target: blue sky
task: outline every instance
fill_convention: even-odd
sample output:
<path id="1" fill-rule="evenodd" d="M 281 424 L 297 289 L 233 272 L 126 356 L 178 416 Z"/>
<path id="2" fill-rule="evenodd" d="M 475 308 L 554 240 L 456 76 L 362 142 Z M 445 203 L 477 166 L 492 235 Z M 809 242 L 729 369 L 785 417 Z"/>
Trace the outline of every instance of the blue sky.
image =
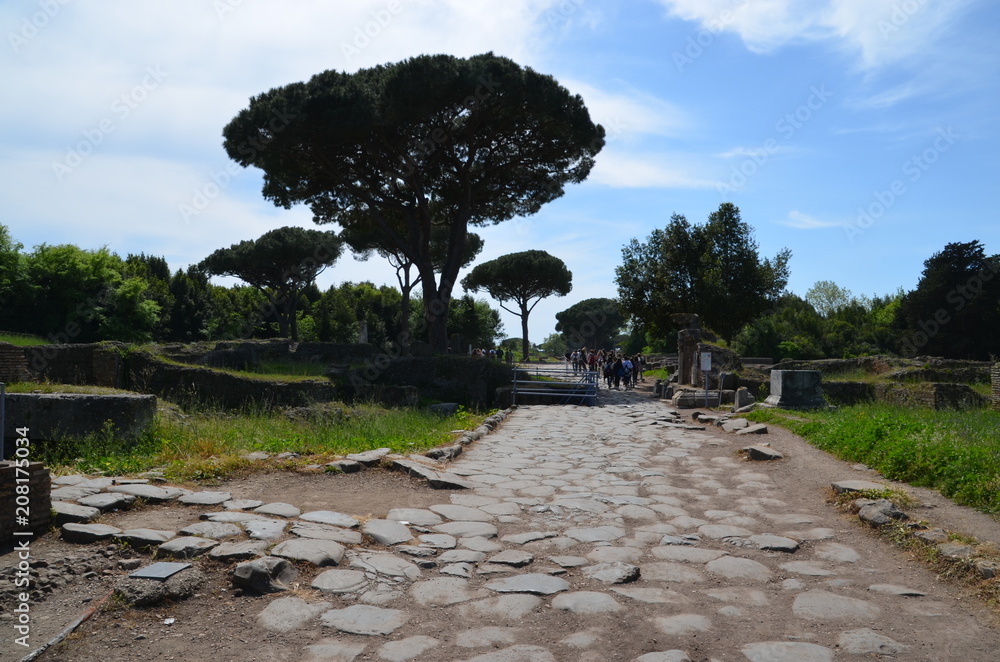
<path id="1" fill-rule="evenodd" d="M 181 0 L 5 0 L 0 6 L 0 68 L 7 101 L 0 106 L 0 220 L 26 248 L 45 242 L 165 256 L 173 270 L 197 262 L 215 250 L 282 225 L 313 226 L 307 208 L 278 209 L 260 197 L 260 172 L 236 168 L 221 149 L 221 129 L 254 95 L 328 69 L 352 71 L 426 52 L 467 56 L 491 50 L 554 77 L 582 98 L 610 136 L 589 179 L 535 215 L 480 230 L 487 242 L 480 261 L 519 250 L 543 249 L 563 259 L 575 275 L 571 294 L 541 302 L 531 316 L 530 337 L 539 342 L 555 327 L 554 314 L 587 297 L 615 296 L 614 269 L 629 238 L 644 238 L 676 212 L 699 224 L 723 201 L 732 201 L 755 230 L 763 256 L 792 249 L 790 290 L 802 295 L 818 280 L 832 280 L 858 294 L 883 294 L 916 285 L 924 260 L 950 242 L 980 239 L 989 253 L 1000 253 L 1000 229 L 995 210 L 1000 99 L 1000 5 L 984 0 L 503 0 L 357 0 L 345 1 Z M 395 284 L 393 269 L 376 258 L 362 263 L 347 256 L 321 277 L 321 286 L 348 280 Z M 508 334 L 519 335 L 518 318 L 503 313 Z"/>

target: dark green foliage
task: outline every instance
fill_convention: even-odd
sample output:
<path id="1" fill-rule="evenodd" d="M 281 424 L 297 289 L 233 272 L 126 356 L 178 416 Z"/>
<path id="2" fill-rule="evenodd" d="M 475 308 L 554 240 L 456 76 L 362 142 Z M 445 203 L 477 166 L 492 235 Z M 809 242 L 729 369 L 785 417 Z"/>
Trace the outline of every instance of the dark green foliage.
<path id="1" fill-rule="evenodd" d="M 555 329 L 562 334 L 568 347 L 585 347 L 593 349 L 613 349 L 618 335 L 626 320 L 619 310 L 617 301 L 607 298 L 590 298 L 582 301 L 555 315 L 557 322 Z"/>
<path id="2" fill-rule="evenodd" d="M 269 312 L 277 318 L 281 335 L 298 342 L 297 310 L 302 291 L 313 283 L 318 275 L 338 259 L 342 250 L 342 242 L 334 233 L 293 227 L 283 227 L 268 232 L 255 240 L 245 240 L 226 249 L 218 249 L 202 261 L 199 267 L 209 274 L 234 276 L 255 287 L 266 296 L 270 304 Z"/>
<path id="3" fill-rule="evenodd" d="M 742 220 L 738 208 L 731 203 L 722 203 L 703 226 L 691 226 L 683 216 L 674 213 L 665 230 L 655 230 L 643 244 L 634 238 L 623 250 L 623 260 L 616 273 L 621 308 L 633 323 L 660 336 L 670 335 L 675 329 L 670 316 L 676 313 L 698 313 L 705 325 L 729 340 L 746 324 L 776 301 L 787 283 L 790 251 L 784 248 L 772 259 L 761 259 L 750 226 Z"/>
<path id="4" fill-rule="evenodd" d="M 903 330 L 899 350 L 904 355 L 934 355 L 952 358 L 987 359 L 992 355 L 1000 355 L 1000 254 L 988 258 L 980 241 L 950 243 L 925 261 L 923 274 L 915 289 L 902 298 L 899 311 L 899 320 Z"/>
<path id="5" fill-rule="evenodd" d="M 465 257 L 468 225 L 496 223 L 537 212 L 543 204 L 562 196 L 564 184 L 584 181 L 604 143 L 604 129 L 591 121 L 581 97 L 572 95 L 552 78 L 489 53 L 464 59 L 445 55 L 418 57 L 349 74 L 330 70 L 313 76 L 308 82 L 291 84 L 260 94 L 224 128 L 224 145 L 230 157 L 244 166 L 255 166 L 264 171 L 263 197 L 286 209 L 299 202 L 309 205 L 317 222 L 349 226 L 371 222 L 412 262 L 420 276 L 430 343 L 439 351 L 445 351 L 447 303 Z M 445 229 L 448 238 L 444 263 L 435 263 L 430 248 L 435 226 Z"/>
<path id="6" fill-rule="evenodd" d="M 564 296 L 572 290 L 572 274 L 563 261 L 543 251 L 531 250 L 506 255 L 476 266 L 462 282 L 464 289 L 474 291 L 485 289 L 504 309 L 522 318 L 522 352 L 525 357 L 529 352 L 528 330 L 528 316 L 540 299 L 553 295 Z M 519 309 L 513 311 L 502 304 L 508 301 L 514 302 Z"/>

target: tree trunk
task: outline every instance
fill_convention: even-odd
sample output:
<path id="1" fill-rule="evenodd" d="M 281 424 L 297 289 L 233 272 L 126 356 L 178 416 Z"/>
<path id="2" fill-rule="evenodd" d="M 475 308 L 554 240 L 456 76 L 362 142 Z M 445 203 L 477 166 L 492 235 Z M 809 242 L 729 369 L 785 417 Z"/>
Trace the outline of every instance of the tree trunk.
<path id="1" fill-rule="evenodd" d="M 526 305 L 521 305 L 521 312 L 522 338 L 523 360 L 527 361 L 530 347 L 528 335 L 528 320 L 529 312 Z"/>

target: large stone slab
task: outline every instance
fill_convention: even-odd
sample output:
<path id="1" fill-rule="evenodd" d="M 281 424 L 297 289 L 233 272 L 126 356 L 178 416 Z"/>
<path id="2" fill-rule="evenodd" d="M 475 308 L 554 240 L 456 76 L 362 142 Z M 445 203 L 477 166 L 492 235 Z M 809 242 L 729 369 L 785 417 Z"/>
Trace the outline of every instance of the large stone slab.
<path id="1" fill-rule="evenodd" d="M 389 511 L 385 519 L 400 522 L 408 525 L 423 526 L 434 526 L 443 523 L 442 517 L 436 513 L 426 509 L 408 508 L 396 508 Z"/>
<path id="2" fill-rule="evenodd" d="M 331 609 L 333 605 L 327 602 L 309 603 L 299 597 L 284 597 L 272 601 L 256 618 L 257 625 L 266 630 L 273 632 L 286 633 L 302 628 L 315 619 L 321 614 Z"/>
<path id="3" fill-rule="evenodd" d="M 277 540 L 283 536 L 287 522 L 281 520 L 265 519 L 245 522 L 243 526 L 249 537 L 256 540 Z"/>
<path id="4" fill-rule="evenodd" d="M 413 534 L 407 526 L 397 521 L 377 519 L 373 519 L 365 522 L 362 528 L 362 532 L 370 537 L 376 542 L 382 545 L 390 546 L 408 542 L 414 538 Z"/>
<path id="5" fill-rule="evenodd" d="M 86 523 L 98 517 L 101 513 L 100 509 L 95 507 L 80 505 L 63 501 L 51 501 L 51 508 L 55 514 L 53 522 L 56 526 L 66 523 Z"/>
<path id="6" fill-rule="evenodd" d="M 418 567 L 409 561 L 392 554 L 382 553 L 367 553 L 359 555 L 350 561 L 350 567 L 389 577 L 400 579 L 415 580 L 419 579 L 422 573 Z"/>
<path id="7" fill-rule="evenodd" d="M 488 538 L 495 538 L 498 534 L 498 530 L 496 526 L 487 522 L 476 522 L 452 521 L 433 527 L 434 531 L 451 535 L 457 538 L 479 537 Z"/>
<path id="8" fill-rule="evenodd" d="M 192 536 L 183 536 L 168 541 L 159 545 L 157 553 L 159 554 L 184 558 L 192 558 L 198 556 L 207 552 L 219 544 L 217 541 L 205 538 Z"/>
<path id="9" fill-rule="evenodd" d="M 486 584 L 484 588 L 501 593 L 525 593 L 539 595 L 550 595 L 568 590 L 570 586 L 568 582 L 560 578 L 549 575 L 532 573 L 505 578 Z"/>
<path id="10" fill-rule="evenodd" d="M 180 530 L 181 534 L 189 536 L 200 536 L 215 539 L 220 539 L 235 536 L 241 534 L 243 530 L 237 524 L 207 521 L 195 523 L 187 526 Z"/>
<path id="11" fill-rule="evenodd" d="M 209 491 L 203 491 L 182 495 L 176 500 L 186 505 L 219 505 L 231 500 L 232 498 L 231 494 L 227 492 Z"/>
<path id="12" fill-rule="evenodd" d="M 361 544 L 362 540 L 362 535 L 360 531 L 319 524 L 303 523 L 294 526 L 291 530 L 292 534 L 304 538 L 327 540 L 331 540 L 344 544 L 350 544 L 354 545 Z"/>
<path id="13" fill-rule="evenodd" d="M 232 581 L 235 586 L 253 592 L 263 594 L 285 591 L 289 589 L 289 585 L 298 575 L 297 569 L 285 559 L 271 556 L 266 556 L 238 564 L 233 571 Z"/>
<path id="14" fill-rule="evenodd" d="M 415 583 L 409 588 L 409 593 L 418 605 L 429 607 L 442 607 L 487 597 L 489 591 L 472 589 L 468 580 L 455 577 L 441 577 Z"/>
<path id="15" fill-rule="evenodd" d="M 136 484 L 132 485 L 117 485 L 109 487 L 105 491 L 126 494 L 141 498 L 151 503 L 160 503 L 173 500 L 187 493 L 187 491 L 176 488 L 162 488 L 146 484 Z"/>
<path id="16" fill-rule="evenodd" d="M 605 593 L 589 591 L 576 591 L 578 592 L 562 593 L 553 598 L 552 605 L 554 609 L 566 610 L 572 613 L 586 615 L 611 613 L 620 611 L 625 608 L 617 600 Z"/>
<path id="17" fill-rule="evenodd" d="M 227 562 L 247 560 L 265 555 L 269 543 L 262 541 L 239 541 L 241 542 L 223 543 L 209 551 L 209 557 L 220 562 Z"/>
<path id="18" fill-rule="evenodd" d="M 834 651 L 828 648 L 807 642 L 790 642 L 774 641 L 772 642 L 759 642 L 746 645 L 740 650 L 750 662 L 834 662 Z"/>
<path id="19" fill-rule="evenodd" d="M 450 504 L 431 505 L 428 509 L 449 520 L 456 521 L 470 521 L 487 522 L 492 521 L 495 517 L 477 508 L 467 506 Z"/>
<path id="20" fill-rule="evenodd" d="M 305 561 L 320 567 L 338 565 L 343 558 L 346 550 L 343 545 L 334 541 L 303 538 L 288 540 L 278 544 L 270 553 L 274 556 L 285 558 L 295 561 Z"/>
<path id="21" fill-rule="evenodd" d="M 297 517 L 301 514 L 301 510 L 294 505 L 282 502 L 273 502 L 258 507 L 253 511 L 259 514 L 270 515 L 287 518 L 292 518 Z"/>
<path id="22" fill-rule="evenodd" d="M 304 521 L 330 525 L 345 528 L 355 528 L 359 526 L 358 520 L 346 514 L 333 511 L 320 510 L 322 511 L 313 511 L 301 514 L 298 519 Z"/>
<path id="23" fill-rule="evenodd" d="M 381 460 L 392 452 L 390 448 L 380 448 L 360 453 L 347 455 L 346 459 L 356 462 L 367 467 L 370 467 L 379 464 Z"/>
<path id="24" fill-rule="evenodd" d="M 356 570 L 332 569 L 323 572 L 316 576 L 311 585 L 314 588 L 325 594 L 337 594 L 354 593 L 362 590 L 368 586 L 369 581 L 364 572 Z"/>
<path id="25" fill-rule="evenodd" d="M 71 543 L 87 544 L 109 539 L 113 536 L 122 532 L 121 529 L 111 526 L 103 524 L 88 524 L 74 523 L 70 522 L 61 526 L 61 535 L 64 540 Z"/>
<path id="26" fill-rule="evenodd" d="M 132 495 L 104 492 L 84 497 L 77 500 L 80 505 L 99 509 L 104 512 L 127 509 L 134 503 L 136 497 Z"/>
<path id="27" fill-rule="evenodd" d="M 776 407 L 784 409 L 809 409 L 824 408 L 828 405 L 822 395 L 822 373 L 817 370 L 772 370 L 770 374 L 770 394 L 765 400 L 763 405 L 769 407 Z"/>
<path id="28" fill-rule="evenodd" d="M 830 592 L 818 590 L 810 590 L 796 596 L 792 608 L 794 614 L 799 617 L 817 621 L 842 620 L 854 620 L 871 621 L 879 617 L 881 611 L 877 605 L 866 601 Z"/>
<path id="29" fill-rule="evenodd" d="M 126 530 L 114 536 L 119 541 L 137 549 L 142 549 L 157 546 L 170 540 L 176 537 L 177 533 L 173 531 L 165 530 L 158 530 L 143 528 Z"/>

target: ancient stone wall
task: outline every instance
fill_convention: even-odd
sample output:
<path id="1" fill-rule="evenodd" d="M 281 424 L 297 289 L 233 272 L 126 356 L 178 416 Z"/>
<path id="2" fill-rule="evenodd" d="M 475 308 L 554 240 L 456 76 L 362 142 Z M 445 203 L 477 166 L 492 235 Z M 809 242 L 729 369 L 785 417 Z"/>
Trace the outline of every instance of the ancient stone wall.
<path id="1" fill-rule="evenodd" d="M 867 402 L 880 402 L 911 407 L 925 407 L 939 410 L 946 409 L 967 409 L 985 406 L 985 399 L 965 384 L 939 383 L 923 383 L 915 384 L 823 381 L 822 386 L 824 395 L 831 403 L 841 405 L 852 405 Z"/>
<path id="2" fill-rule="evenodd" d="M 33 441 L 40 443 L 44 440 L 56 440 L 68 437 L 84 437 L 103 432 L 108 422 L 112 425 L 117 436 L 127 439 L 135 439 L 148 427 L 156 413 L 156 397 L 152 395 L 124 394 L 109 394 L 103 395 L 72 393 L 15 393 L 6 395 L 6 439 L 12 439 L 17 426 L 30 426 Z M 12 450 L 9 441 L 7 445 L 8 457 Z"/>
<path id="3" fill-rule="evenodd" d="M 0 342 L 0 382 L 9 383 L 27 380 L 29 376 L 27 360 L 25 358 L 23 349 L 10 343 Z"/>
<path id="4" fill-rule="evenodd" d="M 993 366 L 991 374 L 992 382 L 991 398 L 992 406 L 994 410 L 1000 411 L 1000 363 L 998 363 Z"/>
<path id="5" fill-rule="evenodd" d="M 36 532 L 42 532 L 48 528 L 51 508 L 51 483 L 49 470 L 40 463 L 32 462 L 18 471 L 14 464 L 0 462 L 0 547 L 15 541 L 14 532 L 29 529 Z M 27 478 L 27 482 L 19 484 L 27 486 L 28 503 L 25 507 L 17 502 L 17 478 Z M 16 518 L 26 512 L 29 520 L 27 527 L 19 524 Z M 13 440 L 8 436 L 7 443 L 12 444 Z M 27 511 L 18 511 L 18 508 L 27 508 Z"/>

